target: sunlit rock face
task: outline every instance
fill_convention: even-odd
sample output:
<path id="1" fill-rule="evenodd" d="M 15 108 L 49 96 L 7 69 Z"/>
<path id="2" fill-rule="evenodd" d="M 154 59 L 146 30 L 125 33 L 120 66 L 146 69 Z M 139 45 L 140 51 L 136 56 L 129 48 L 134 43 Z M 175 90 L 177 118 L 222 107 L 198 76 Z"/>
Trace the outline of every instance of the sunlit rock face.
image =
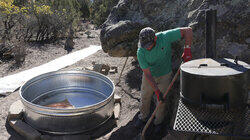
<path id="1" fill-rule="evenodd" d="M 186 26 L 190 26 L 193 28 L 194 36 L 192 48 L 193 58 L 200 58 L 205 56 L 205 10 L 210 8 L 217 10 L 217 57 L 224 57 L 233 58 L 238 55 L 240 59 L 248 63 L 250 62 L 250 49 L 249 45 L 250 41 L 250 30 L 249 26 L 250 16 L 249 0 L 120 0 L 118 4 L 113 9 L 105 23 L 103 24 L 101 34 L 100 36 L 103 50 L 111 56 L 119 57 L 130 56 L 135 56 L 136 54 L 138 39 L 138 35 L 141 29 L 147 26 L 153 27 L 156 31 L 162 31 L 173 28 Z M 183 41 L 173 44 L 174 53 L 174 57 L 179 58 L 182 51 L 181 46 L 183 46 Z"/>

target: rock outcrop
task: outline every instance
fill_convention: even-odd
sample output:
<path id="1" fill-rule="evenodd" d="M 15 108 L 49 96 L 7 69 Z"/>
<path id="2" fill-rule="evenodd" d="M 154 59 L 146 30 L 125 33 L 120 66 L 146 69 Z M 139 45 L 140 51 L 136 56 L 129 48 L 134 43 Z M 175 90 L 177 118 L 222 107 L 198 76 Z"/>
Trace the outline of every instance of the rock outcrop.
<path id="1" fill-rule="evenodd" d="M 224 57 L 233 58 L 238 55 L 240 60 L 250 63 L 250 46 L 249 48 L 250 40 L 250 26 L 249 28 L 250 20 L 250 4 L 249 0 L 120 0 L 118 4 L 113 9 L 106 22 L 102 25 L 102 29 L 100 37 L 103 50 L 111 56 L 119 57 L 130 56 L 135 56 L 137 48 L 138 38 L 139 31 L 144 27 L 149 26 L 153 28 L 157 31 L 161 31 L 173 28 L 188 26 L 192 27 L 194 32 L 194 37 L 192 49 L 193 57 L 196 58 L 200 58 L 205 56 L 205 13 L 206 9 L 217 9 L 217 57 Z M 178 47 L 173 47 L 176 55 L 173 57 L 179 58 L 181 54 L 183 43 L 183 41 L 174 45 Z"/>

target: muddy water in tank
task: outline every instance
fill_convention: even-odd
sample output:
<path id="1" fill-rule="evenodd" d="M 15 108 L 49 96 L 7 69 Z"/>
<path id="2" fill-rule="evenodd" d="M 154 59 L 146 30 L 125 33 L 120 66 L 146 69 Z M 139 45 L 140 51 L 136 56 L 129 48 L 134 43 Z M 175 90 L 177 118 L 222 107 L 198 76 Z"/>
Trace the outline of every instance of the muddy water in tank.
<path id="1" fill-rule="evenodd" d="M 90 106 L 98 103 L 106 99 L 108 97 L 103 94 L 97 91 L 93 90 L 85 89 L 74 90 L 62 89 L 64 90 L 59 90 L 53 91 L 49 93 L 46 93 L 36 98 L 32 101 L 32 103 L 44 106 L 49 105 L 55 103 L 61 102 L 65 100 L 66 100 L 73 106 L 77 108 L 82 107 Z"/>

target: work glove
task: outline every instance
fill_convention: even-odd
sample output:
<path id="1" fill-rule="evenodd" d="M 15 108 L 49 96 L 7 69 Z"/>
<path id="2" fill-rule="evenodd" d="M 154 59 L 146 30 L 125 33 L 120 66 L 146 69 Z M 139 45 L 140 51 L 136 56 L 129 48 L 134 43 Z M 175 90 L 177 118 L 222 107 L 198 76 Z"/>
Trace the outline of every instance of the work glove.
<path id="1" fill-rule="evenodd" d="M 190 61 L 192 58 L 191 50 L 190 46 L 186 46 L 185 48 L 184 46 L 184 51 L 182 55 L 182 58 L 184 62 Z"/>
<path id="2" fill-rule="evenodd" d="M 156 92 L 155 90 L 156 97 L 157 95 L 157 100 L 160 101 L 164 102 L 163 94 L 159 91 L 161 90 L 157 90 Z"/>

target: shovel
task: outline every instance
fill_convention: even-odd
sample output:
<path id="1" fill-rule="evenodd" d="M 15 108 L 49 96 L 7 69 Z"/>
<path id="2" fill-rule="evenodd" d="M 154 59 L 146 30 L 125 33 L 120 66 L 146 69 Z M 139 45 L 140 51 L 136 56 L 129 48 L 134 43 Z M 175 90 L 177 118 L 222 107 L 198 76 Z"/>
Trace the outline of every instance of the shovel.
<path id="1" fill-rule="evenodd" d="M 161 100 L 158 105 L 156 107 L 154 111 L 149 119 L 146 124 L 144 128 L 143 129 L 141 137 L 142 140 L 145 140 L 145 136 L 144 136 L 146 131 L 153 119 L 156 114 L 157 111 L 159 107 L 163 102 Z M 180 66 L 179 68 L 171 82 L 169 86 L 168 87 L 167 91 L 166 92 L 163 96 L 163 99 L 165 99 L 168 92 L 169 92 L 177 78 L 180 73 Z"/>

